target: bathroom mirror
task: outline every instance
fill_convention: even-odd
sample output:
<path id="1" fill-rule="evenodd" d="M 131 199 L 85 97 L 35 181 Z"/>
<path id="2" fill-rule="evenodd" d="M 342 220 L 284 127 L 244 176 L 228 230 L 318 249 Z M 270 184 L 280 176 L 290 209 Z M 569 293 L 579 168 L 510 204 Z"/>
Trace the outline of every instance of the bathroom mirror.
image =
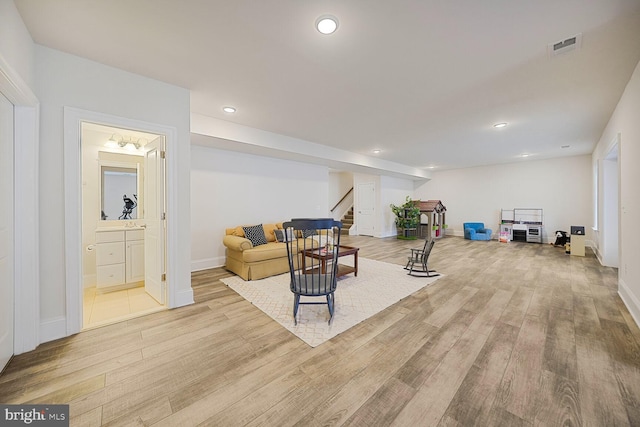
<path id="1" fill-rule="evenodd" d="M 134 164 L 119 164 L 102 162 L 100 166 L 101 196 L 101 220 L 133 220 L 141 217 L 137 214 L 141 211 L 139 208 L 139 168 Z"/>

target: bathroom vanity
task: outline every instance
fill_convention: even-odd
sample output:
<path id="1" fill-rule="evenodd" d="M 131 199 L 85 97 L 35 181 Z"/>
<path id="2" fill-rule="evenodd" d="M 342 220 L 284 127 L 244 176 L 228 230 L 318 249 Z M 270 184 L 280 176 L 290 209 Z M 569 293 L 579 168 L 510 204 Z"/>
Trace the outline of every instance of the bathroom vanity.
<path id="1" fill-rule="evenodd" d="M 114 287 L 119 289 L 138 286 L 145 280 L 144 233 L 144 228 L 137 227 L 113 227 L 96 229 L 96 250 L 97 288 L 104 290 Z"/>

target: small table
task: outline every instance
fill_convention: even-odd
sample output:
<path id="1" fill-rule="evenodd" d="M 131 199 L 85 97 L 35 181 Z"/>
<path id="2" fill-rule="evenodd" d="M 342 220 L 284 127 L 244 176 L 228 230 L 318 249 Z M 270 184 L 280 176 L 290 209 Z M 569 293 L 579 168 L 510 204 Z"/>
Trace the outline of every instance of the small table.
<path id="1" fill-rule="evenodd" d="M 340 245 L 338 248 L 338 252 L 337 256 L 338 258 L 349 255 L 354 255 L 354 266 L 350 266 L 342 264 L 338 264 L 338 269 L 336 277 L 339 277 L 353 272 L 356 277 L 358 272 L 358 252 L 360 248 Z M 322 274 L 326 273 L 326 269 L 327 261 L 332 257 L 321 249 L 309 249 L 302 251 L 302 270 L 305 271 L 306 267 L 306 257 L 308 257 L 320 260 L 320 266 Z"/>

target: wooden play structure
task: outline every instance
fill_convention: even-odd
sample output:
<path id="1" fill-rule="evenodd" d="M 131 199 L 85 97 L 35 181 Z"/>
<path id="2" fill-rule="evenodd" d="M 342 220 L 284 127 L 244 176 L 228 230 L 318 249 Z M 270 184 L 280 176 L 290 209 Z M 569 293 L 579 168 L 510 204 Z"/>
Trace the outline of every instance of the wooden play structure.
<path id="1" fill-rule="evenodd" d="M 446 208 L 440 200 L 429 200 L 425 201 L 420 201 L 419 204 L 421 214 L 420 237 L 428 239 L 436 239 L 444 236 L 446 226 L 445 218 Z M 422 218 L 427 217 L 427 223 L 422 222 Z"/>

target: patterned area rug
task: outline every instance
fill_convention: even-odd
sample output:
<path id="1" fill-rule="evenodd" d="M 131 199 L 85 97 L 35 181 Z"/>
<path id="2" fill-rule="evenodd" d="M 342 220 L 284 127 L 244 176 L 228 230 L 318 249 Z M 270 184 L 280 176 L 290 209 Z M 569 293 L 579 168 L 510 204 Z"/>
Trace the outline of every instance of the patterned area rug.
<path id="1" fill-rule="evenodd" d="M 430 277 L 419 277 L 409 276 L 402 266 L 359 257 L 358 278 L 351 274 L 338 278 L 338 284 L 335 296 L 335 310 L 332 324 L 328 325 L 329 312 L 326 305 L 300 305 L 298 312 L 298 325 L 294 324 L 292 313 L 293 309 L 293 295 L 289 288 L 289 273 L 254 281 L 245 281 L 237 276 L 221 279 L 225 284 L 249 301 L 309 345 L 315 347 L 368 318 L 405 297 L 431 284 L 442 276 Z M 341 258 L 340 263 L 349 263 Z M 343 257 L 348 260 L 353 257 Z"/>

